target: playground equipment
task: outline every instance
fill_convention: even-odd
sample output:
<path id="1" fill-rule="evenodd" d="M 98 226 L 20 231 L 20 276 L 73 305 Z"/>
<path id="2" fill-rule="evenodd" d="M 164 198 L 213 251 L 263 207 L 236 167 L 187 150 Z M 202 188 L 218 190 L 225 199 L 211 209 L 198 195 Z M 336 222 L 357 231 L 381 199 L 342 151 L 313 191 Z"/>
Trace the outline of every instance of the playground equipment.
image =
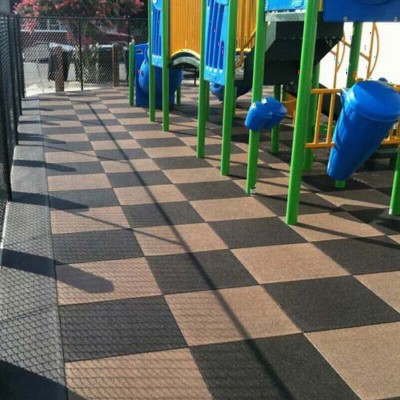
<path id="1" fill-rule="evenodd" d="M 319 61 L 333 49 L 343 36 L 343 21 L 354 21 L 347 84 L 349 88 L 356 82 L 361 42 L 362 22 L 397 21 L 400 14 L 400 0 L 310 0 L 306 1 L 296 0 L 149 0 L 149 22 L 151 26 L 149 37 L 149 82 L 150 120 L 155 119 L 155 67 L 162 67 L 162 86 L 163 130 L 169 130 L 169 67 L 186 64 L 198 66 L 200 71 L 197 155 L 203 158 L 205 145 L 205 130 L 209 104 L 209 85 L 217 86 L 221 99 L 223 91 L 224 102 L 222 137 L 221 174 L 228 175 L 230 166 L 231 133 L 237 85 L 238 81 L 251 82 L 253 87 L 252 96 L 253 104 L 262 100 L 262 88 L 264 84 L 274 85 L 274 95 L 276 99 L 281 99 L 281 86 L 297 84 L 297 104 L 286 222 L 292 225 L 297 222 L 302 172 L 304 167 L 310 168 L 313 160 L 312 152 L 315 148 L 334 148 L 333 135 L 334 121 L 339 113 L 337 100 L 340 89 L 319 88 Z M 256 185 L 259 144 L 259 131 L 250 129 L 248 167 L 246 191 L 253 194 Z M 392 214 L 400 214 L 400 157 L 398 157 L 391 207 Z M 383 143 L 398 145 L 400 141 L 396 130 L 392 130 Z M 323 109 L 327 110 L 328 120 L 326 135 L 321 135 L 321 113 Z M 272 130 L 272 149 L 277 148 L 279 127 Z M 343 187 L 344 182 L 338 180 L 337 187 Z"/>

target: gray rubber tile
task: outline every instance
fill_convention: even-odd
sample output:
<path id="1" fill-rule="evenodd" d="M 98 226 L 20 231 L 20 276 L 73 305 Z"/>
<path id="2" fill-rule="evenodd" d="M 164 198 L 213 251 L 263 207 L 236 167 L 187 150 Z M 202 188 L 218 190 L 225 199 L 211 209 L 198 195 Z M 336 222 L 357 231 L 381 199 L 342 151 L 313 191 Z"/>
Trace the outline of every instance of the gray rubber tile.
<path id="1" fill-rule="evenodd" d="M 46 166 L 47 175 L 50 176 L 86 174 L 95 174 L 104 173 L 104 169 L 102 167 L 101 162 L 90 162 L 68 163 L 47 163 Z"/>
<path id="2" fill-rule="evenodd" d="M 185 146 L 185 145 L 182 141 L 177 138 L 159 138 L 155 139 L 137 139 L 137 141 L 142 148 L 163 147 L 170 147 Z"/>
<path id="3" fill-rule="evenodd" d="M 110 160 L 114 161 L 134 159 L 142 159 L 149 158 L 147 154 L 145 153 L 143 149 L 127 149 L 123 150 L 97 150 L 96 153 L 97 156 L 100 161 L 106 161 Z"/>
<path id="4" fill-rule="evenodd" d="M 215 182 L 189 183 L 181 184 L 176 185 L 179 189 L 189 201 L 195 200 L 199 200 L 220 199 L 227 198 L 246 197 L 246 192 L 237 185 L 231 181 L 217 181 Z"/>
<path id="5" fill-rule="evenodd" d="M 56 263 L 61 264 L 81 263 L 85 262 L 142 257 L 143 254 L 136 239 L 131 230 L 114 230 L 110 231 L 89 232 L 79 233 L 53 235 L 53 240 L 54 256 Z"/>
<path id="6" fill-rule="evenodd" d="M 277 217 L 263 218 L 242 220 L 222 221 L 209 223 L 212 227 L 227 245 L 230 249 L 239 248 L 278 245 L 294 243 L 302 243 L 307 242 L 303 238 Z"/>
<path id="7" fill-rule="evenodd" d="M 191 205 L 189 202 L 173 202 L 167 203 L 148 204 L 128 206 L 123 206 L 124 213 L 128 221 L 131 228 L 170 225 L 187 224 L 200 223 L 204 221 Z"/>
<path id="8" fill-rule="evenodd" d="M 106 174 L 113 188 L 121 187 L 140 186 L 160 185 L 167 184 L 171 183 L 162 171 L 144 171 L 138 172 L 134 172 L 120 173 L 112 173 Z"/>
<path id="9" fill-rule="evenodd" d="M 316 242 L 315 244 L 318 248 L 347 270 L 352 274 L 365 274 L 395 271 L 400 270 L 400 245 L 396 242 L 383 235 L 378 237 L 359 238 Z"/>
<path id="10" fill-rule="evenodd" d="M 119 206 L 118 200 L 113 190 L 111 189 L 94 189 L 92 190 L 78 190 L 54 192 L 50 197 L 50 207 L 54 209 L 64 210 L 81 209 L 104 207 Z"/>
<path id="11" fill-rule="evenodd" d="M 389 215 L 388 209 L 376 208 L 365 208 L 361 207 L 358 209 L 350 210 L 349 213 L 361 221 L 372 226 L 384 234 L 389 235 L 393 235 L 400 234 L 400 217 L 398 216 Z"/>
<path id="12" fill-rule="evenodd" d="M 199 159 L 195 157 L 167 157 L 165 158 L 161 158 L 153 159 L 156 163 L 162 170 L 175 169 L 180 169 L 201 168 L 209 168 L 210 164 L 204 159 Z"/>
<path id="13" fill-rule="evenodd" d="M 93 359 L 171 349 L 186 347 L 186 343 L 164 298 L 160 296 L 77 305 L 65 306 L 60 307 L 61 326 L 65 360 L 68 362 L 89 359 Z"/>
<path id="14" fill-rule="evenodd" d="M 87 141 L 81 142 L 76 142 L 56 143 L 52 143 L 48 141 L 47 140 L 45 147 L 45 151 L 48 152 L 53 152 L 66 151 L 71 152 L 92 151 L 93 149 L 91 143 Z"/>
<path id="15" fill-rule="evenodd" d="M 347 400 L 354 400 L 358 398 L 323 357 L 303 335 L 290 335 L 264 339 L 252 340 L 195 347 L 191 347 L 191 352 L 214 399 L 219 400 L 266 399 L 283 400 L 334 400 L 338 399 Z"/>
<path id="16" fill-rule="evenodd" d="M 160 288 L 164 294 L 199 291 L 238 287 L 256 285 L 257 283 L 248 272 L 231 252 L 227 250 L 225 251 L 214 251 L 154 257 L 147 257 L 147 260 Z"/>
<path id="17" fill-rule="evenodd" d="M 90 141 L 102 141 L 111 140 L 109 141 L 117 140 L 121 140 L 132 139 L 131 135 L 127 132 L 110 132 L 106 133 L 103 132 L 99 133 L 87 133 L 87 135 Z"/>
<path id="18" fill-rule="evenodd" d="M 269 292 L 298 326 L 306 332 L 328 330 L 400 321 L 400 314 L 393 309 L 358 281 L 350 276 L 333 278 L 288 282 L 265 285 Z"/>

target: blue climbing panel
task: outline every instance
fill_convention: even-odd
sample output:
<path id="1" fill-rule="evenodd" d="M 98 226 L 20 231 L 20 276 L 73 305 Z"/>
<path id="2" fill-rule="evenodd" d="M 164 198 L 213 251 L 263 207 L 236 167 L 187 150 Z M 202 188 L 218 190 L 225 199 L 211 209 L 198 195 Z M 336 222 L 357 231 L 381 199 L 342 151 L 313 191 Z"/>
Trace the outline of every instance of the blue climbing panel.
<path id="1" fill-rule="evenodd" d="M 162 16 L 163 8 L 162 3 L 163 5 L 163 0 L 153 0 L 151 9 L 152 35 L 152 44 L 151 48 L 152 56 L 152 64 L 155 66 L 162 67 L 162 31 L 163 27 Z"/>
<path id="2" fill-rule="evenodd" d="M 206 33 L 205 76 L 205 80 L 209 81 L 209 82 L 225 86 L 226 53 L 225 49 L 227 44 L 228 34 L 228 10 L 229 0 L 207 0 L 207 9 L 206 22 L 207 20 Z"/>
<path id="3" fill-rule="evenodd" d="M 399 21 L 400 17 L 400 0 L 324 0 L 324 20 L 328 22 L 340 22 L 344 21 L 361 22 L 388 22 Z"/>
<path id="4" fill-rule="evenodd" d="M 265 12 L 282 11 L 292 11 L 305 10 L 306 6 L 307 0 L 266 0 L 265 3 Z"/>

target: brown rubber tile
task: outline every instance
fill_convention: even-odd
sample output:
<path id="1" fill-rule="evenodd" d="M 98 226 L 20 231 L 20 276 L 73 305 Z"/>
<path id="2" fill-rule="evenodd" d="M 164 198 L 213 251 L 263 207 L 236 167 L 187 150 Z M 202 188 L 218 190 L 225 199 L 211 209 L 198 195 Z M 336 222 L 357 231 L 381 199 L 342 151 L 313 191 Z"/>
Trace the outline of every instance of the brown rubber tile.
<path id="1" fill-rule="evenodd" d="M 191 346 L 227 342 L 248 339 L 291 334 L 299 332 L 298 328 L 294 325 L 280 308 L 262 287 L 258 286 L 248 287 L 171 295 L 167 295 L 166 299 L 173 314 L 187 342 Z"/>
<path id="2" fill-rule="evenodd" d="M 201 168 L 179 169 L 172 169 L 164 171 L 165 175 L 169 178 L 171 182 L 175 184 L 192 183 L 207 182 L 220 181 L 224 181 L 229 180 L 229 178 L 221 175 L 219 171 L 215 168 L 212 167 L 208 168 Z"/>
<path id="3" fill-rule="evenodd" d="M 47 153 L 45 155 L 45 159 L 47 163 L 69 163 L 86 162 L 90 162 L 97 161 L 97 157 L 95 151 L 79 151 L 75 152 L 61 151 Z"/>
<path id="4" fill-rule="evenodd" d="M 156 171 L 160 169 L 154 161 L 150 159 L 138 159 L 136 160 L 129 160 L 107 161 L 101 161 L 101 165 L 106 173 L 118 173 L 122 172 L 143 171 Z"/>
<path id="5" fill-rule="evenodd" d="M 121 205 L 135 205 L 157 203 L 178 202 L 187 200 L 180 191 L 173 185 L 153 185 L 146 187 L 130 187 L 114 188 L 115 193 Z"/>
<path id="6" fill-rule="evenodd" d="M 49 191 L 83 190 L 94 189 L 112 188 L 106 174 L 91 174 L 89 175 L 78 175 L 56 176 L 52 176 L 48 177 L 48 181 Z"/>
<path id="7" fill-rule="evenodd" d="M 145 151 L 150 158 L 164 158 L 168 157 L 191 156 L 195 156 L 195 154 L 194 150 L 189 147 L 183 146 L 180 146 L 176 147 L 165 147 L 167 148 L 161 147 L 157 148 L 157 147 L 150 148 L 146 148 Z"/>

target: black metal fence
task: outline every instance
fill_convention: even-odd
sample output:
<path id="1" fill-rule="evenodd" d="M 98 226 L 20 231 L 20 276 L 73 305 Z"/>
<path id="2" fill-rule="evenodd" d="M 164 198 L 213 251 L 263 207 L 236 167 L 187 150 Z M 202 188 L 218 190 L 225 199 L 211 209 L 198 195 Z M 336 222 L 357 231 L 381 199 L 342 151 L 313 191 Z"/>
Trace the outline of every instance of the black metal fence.
<path id="1" fill-rule="evenodd" d="M 81 90 L 115 85 L 116 78 L 120 83 L 127 82 L 127 45 L 134 38 L 137 44 L 147 42 L 147 19 L 112 19 L 68 18 L 20 18 L 21 32 L 21 44 L 23 59 L 26 90 L 26 97 L 55 91 L 55 49 L 61 46 L 63 53 L 64 90 Z"/>
<path id="2" fill-rule="evenodd" d="M 19 46 L 20 42 L 20 35 L 19 22 L 16 16 L 0 12 L 0 141 L 0 233 L 1 235 L 7 201 L 11 198 L 11 193 L 10 174 L 14 151 L 18 138 L 18 122 L 21 114 L 24 85 L 21 50 Z"/>

